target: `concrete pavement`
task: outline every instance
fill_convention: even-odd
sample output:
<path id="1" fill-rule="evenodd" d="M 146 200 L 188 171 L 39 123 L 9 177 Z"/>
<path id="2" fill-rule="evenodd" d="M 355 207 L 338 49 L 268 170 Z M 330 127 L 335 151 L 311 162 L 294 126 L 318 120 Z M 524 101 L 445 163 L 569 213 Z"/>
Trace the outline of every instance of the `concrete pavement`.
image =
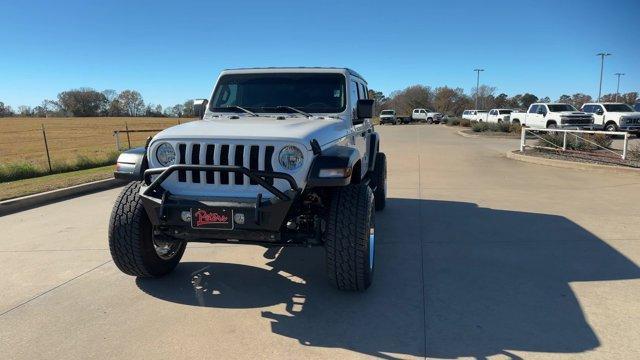
<path id="1" fill-rule="evenodd" d="M 164 279 L 144 280 L 122 275 L 110 260 L 106 239 L 108 218 L 118 190 L 105 191 L 0 218 L 0 269 L 4 275 L 0 281 L 0 354 L 7 359 L 61 358 L 69 359 L 136 358 L 174 359 L 179 358 L 360 358 L 372 356 L 386 358 L 584 358 L 631 359 L 640 358 L 640 218 L 637 211 L 640 200 L 640 180 L 636 175 L 561 169 L 507 160 L 503 153 L 517 147 L 517 139 L 465 139 L 443 126 L 381 126 L 382 146 L 389 160 L 389 200 L 387 210 L 377 214 L 378 253 L 374 285 L 364 294 L 339 293 L 328 286 L 324 276 L 323 249 L 286 248 L 278 252 L 252 246 L 191 244 L 176 271 Z"/>

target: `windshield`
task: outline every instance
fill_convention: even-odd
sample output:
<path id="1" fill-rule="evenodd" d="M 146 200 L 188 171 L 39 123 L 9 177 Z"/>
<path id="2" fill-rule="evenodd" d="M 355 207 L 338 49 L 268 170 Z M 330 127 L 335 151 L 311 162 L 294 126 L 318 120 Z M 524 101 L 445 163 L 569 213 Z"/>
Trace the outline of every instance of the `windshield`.
<path id="1" fill-rule="evenodd" d="M 499 110 L 499 114 L 511 114 L 512 112 L 512 110 Z"/>
<path id="2" fill-rule="evenodd" d="M 221 76 L 217 84 L 210 105 L 210 110 L 218 112 L 239 112 L 234 106 L 238 106 L 254 112 L 293 112 L 283 107 L 292 107 L 310 113 L 338 113 L 344 111 L 346 107 L 345 90 L 345 78 L 342 74 L 328 73 L 324 74 L 310 73 L 263 73 L 259 74 L 233 74 Z"/>
<path id="3" fill-rule="evenodd" d="M 629 105 L 625 104 L 604 104 L 605 109 L 610 112 L 633 112 L 634 110 Z"/>
<path id="4" fill-rule="evenodd" d="M 392 110 L 383 110 L 381 113 L 381 115 L 393 115 L 394 113 L 394 111 Z"/>
<path id="5" fill-rule="evenodd" d="M 554 112 L 571 111 L 577 111 L 577 109 L 571 105 L 567 104 L 554 104 L 550 105 L 547 105 L 549 109 L 550 112 Z"/>

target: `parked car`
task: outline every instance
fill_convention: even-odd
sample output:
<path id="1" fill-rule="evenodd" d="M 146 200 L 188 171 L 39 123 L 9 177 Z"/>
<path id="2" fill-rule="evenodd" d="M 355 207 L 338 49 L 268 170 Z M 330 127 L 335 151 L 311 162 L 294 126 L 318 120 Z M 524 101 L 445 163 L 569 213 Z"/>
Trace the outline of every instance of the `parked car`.
<path id="1" fill-rule="evenodd" d="M 401 123 L 400 119 L 396 117 L 396 113 L 395 110 L 382 110 L 380 114 L 380 123 L 381 125 L 388 124 L 397 125 Z"/>
<path id="2" fill-rule="evenodd" d="M 582 106 L 582 111 L 593 114 L 594 118 L 594 124 L 599 127 L 607 131 L 617 131 L 621 130 L 639 134 L 640 132 L 640 112 L 636 112 L 631 106 L 623 103 L 587 103 Z"/>
<path id="3" fill-rule="evenodd" d="M 487 119 L 484 121 L 491 123 L 495 123 L 510 122 L 510 114 L 511 114 L 513 110 L 509 109 L 491 109 L 486 115 L 485 119 Z"/>
<path id="4" fill-rule="evenodd" d="M 376 231 L 374 211 L 384 209 L 386 200 L 386 156 L 380 150 L 380 139 L 372 124 L 373 100 L 367 99 L 367 82 L 355 71 L 344 68 L 255 68 L 222 71 L 205 110 L 200 121 L 189 122 L 163 130 L 147 143 L 146 147 L 123 153 L 118 159 L 115 177 L 132 181 L 122 192 L 113 207 L 108 234 L 110 252 L 116 266 L 124 273 L 140 277 L 158 277 L 169 273 L 177 266 L 189 241 L 277 246 L 323 246 L 325 250 L 325 268 L 330 284 L 342 290 L 364 291 L 371 284 L 375 267 Z"/>
<path id="5" fill-rule="evenodd" d="M 639 102 L 635 104 L 634 109 L 635 111 L 639 111 L 640 113 L 640 102 Z"/>
<path id="6" fill-rule="evenodd" d="M 436 123 L 436 124 L 440 123 L 443 117 L 443 114 L 434 111 L 430 109 L 425 109 L 419 108 L 417 109 L 413 109 L 412 115 L 411 117 L 413 121 L 425 122 L 428 124 Z"/>
<path id="7" fill-rule="evenodd" d="M 462 116 L 463 119 L 466 119 L 472 121 L 482 121 L 487 113 L 487 111 L 485 110 L 464 110 Z"/>
<path id="8" fill-rule="evenodd" d="M 578 111 L 576 108 L 569 104 L 555 103 L 535 103 L 531 105 L 526 113 L 520 112 L 512 112 L 510 115 L 511 123 L 524 125 L 533 128 L 556 128 L 579 129 L 594 129 L 594 122 L 593 115 Z"/>

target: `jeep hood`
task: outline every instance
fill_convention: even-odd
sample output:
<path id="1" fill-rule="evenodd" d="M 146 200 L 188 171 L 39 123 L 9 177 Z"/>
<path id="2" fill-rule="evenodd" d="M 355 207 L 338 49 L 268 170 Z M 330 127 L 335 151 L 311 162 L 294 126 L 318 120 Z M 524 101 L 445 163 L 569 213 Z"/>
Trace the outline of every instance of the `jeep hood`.
<path id="1" fill-rule="evenodd" d="M 205 139 L 219 139 L 271 141 L 288 141 L 301 144 L 310 150 L 310 141 L 315 138 L 322 146 L 345 136 L 347 132 L 344 121 L 336 118 L 320 117 L 307 118 L 300 116 L 288 116 L 281 120 L 274 116 L 240 116 L 234 119 L 228 116 L 212 117 L 208 119 L 189 122 L 163 130 L 154 137 L 153 141 L 164 140 Z"/>

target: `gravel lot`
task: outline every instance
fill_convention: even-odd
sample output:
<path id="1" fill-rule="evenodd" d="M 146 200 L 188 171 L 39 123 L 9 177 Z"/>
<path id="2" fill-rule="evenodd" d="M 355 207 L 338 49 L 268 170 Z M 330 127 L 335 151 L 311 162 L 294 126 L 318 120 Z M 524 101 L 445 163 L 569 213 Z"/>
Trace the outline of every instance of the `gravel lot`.
<path id="1" fill-rule="evenodd" d="M 0 269 L 4 275 L 0 281 L 0 354 L 7 359 L 124 359 L 141 358 L 164 359 L 243 358 L 303 359 L 380 357 L 385 358 L 478 358 L 575 359 L 640 359 L 640 213 L 640 180 L 637 175 L 561 169 L 518 162 L 505 158 L 506 151 L 517 149 L 518 139 L 465 139 L 446 126 L 381 126 L 382 147 L 389 159 L 389 207 L 377 215 L 377 267 L 373 286 L 364 294 L 339 293 L 326 284 L 322 249 L 287 248 L 277 252 L 254 246 L 191 244 L 176 271 L 165 279 L 140 280 L 121 274 L 112 263 L 107 246 L 107 221 L 118 190 L 101 192 L 0 218 Z"/>

